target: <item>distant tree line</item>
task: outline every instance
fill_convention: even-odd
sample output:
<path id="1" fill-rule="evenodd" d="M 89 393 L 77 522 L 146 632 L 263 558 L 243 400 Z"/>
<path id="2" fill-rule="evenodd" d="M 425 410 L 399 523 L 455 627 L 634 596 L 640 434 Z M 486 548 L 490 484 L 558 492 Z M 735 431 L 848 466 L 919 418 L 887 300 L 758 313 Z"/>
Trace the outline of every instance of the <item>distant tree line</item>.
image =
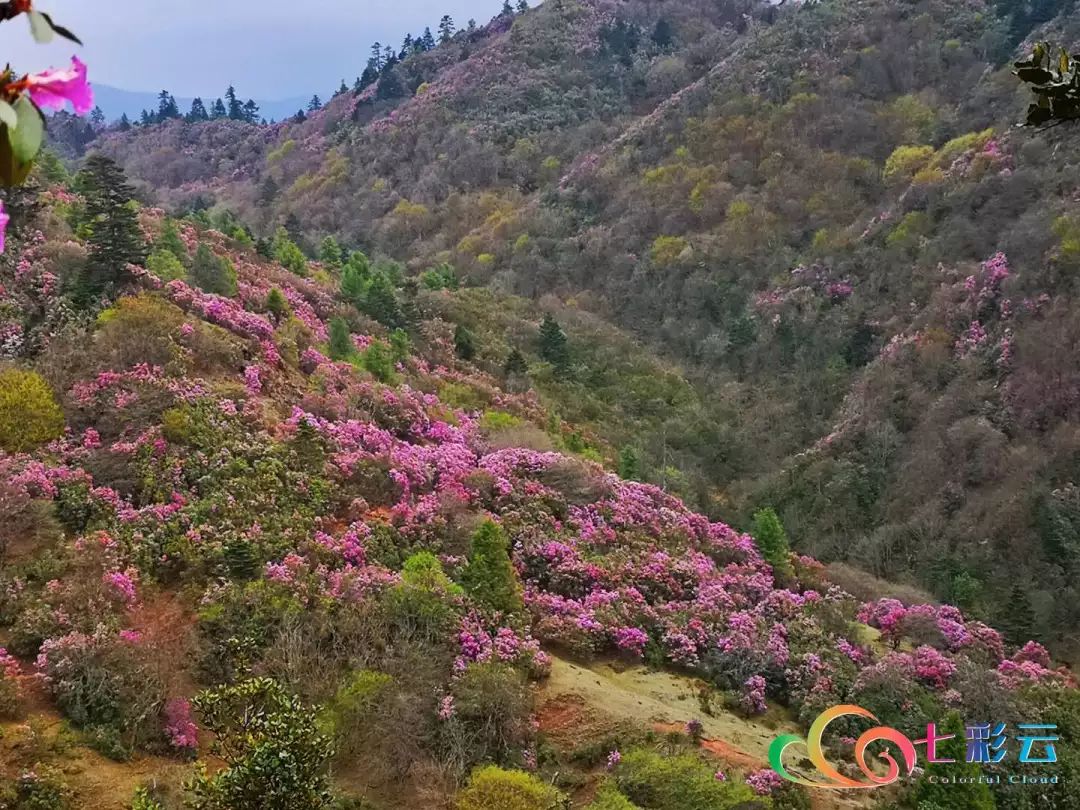
<path id="1" fill-rule="evenodd" d="M 173 94 L 163 89 L 158 96 L 158 106 L 156 111 L 143 110 L 138 125 L 147 126 L 181 118 L 191 122 L 195 122 L 224 119 L 253 123 L 260 122 L 259 107 L 254 100 L 241 101 L 237 95 L 234 86 L 229 86 L 223 98 L 218 98 L 208 107 L 202 98 L 195 97 L 187 114 L 182 113 Z M 125 113 L 119 121 L 120 129 L 125 130 L 130 128 L 132 124 Z"/>

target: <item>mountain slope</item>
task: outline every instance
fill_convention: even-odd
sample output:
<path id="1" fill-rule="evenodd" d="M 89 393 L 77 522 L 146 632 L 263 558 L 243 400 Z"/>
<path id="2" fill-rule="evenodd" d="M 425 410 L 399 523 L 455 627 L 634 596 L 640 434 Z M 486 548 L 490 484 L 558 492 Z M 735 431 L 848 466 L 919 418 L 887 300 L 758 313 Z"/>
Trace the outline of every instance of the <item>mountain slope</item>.
<path id="1" fill-rule="evenodd" d="M 100 139 L 98 147 L 120 158 L 154 197 L 174 206 L 215 204 L 235 212 L 263 235 L 286 222 L 311 250 L 325 234 L 406 260 L 417 270 L 448 260 L 473 282 L 535 298 L 550 294 L 619 324 L 682 364 L 699 389 L 700 406 L 649 427 L 646 476 L 662 484 L 673 461 L 694 480 L 686 489 L 709 514 L 743 522 L 761 504 L 778 506 L 798 547 L 831 559 L 847 559 L 883 577 L 912 579 L 994 621 L 1030 615 L 1016 633 L 1034 632 L 1073 658 L 1078 652 L 1072 587 L 1078 570 L 1075 466 L 1070 439 L 1077 422 L 1071 306 L 1077 148 L 1069 132 L 1012 132 L 1027 100 L 1002 64 L 1040 15 L 1021 16 L 1008 4 L 839 0 L 778 9 L 751 4 L 553 2 L 400 64 L 358 97 L 341 97 L 307 122 L 270 128 L 177 124 Z M 1066 42 L 1078 35 L 1065 1 L 1047 30 Z"/>

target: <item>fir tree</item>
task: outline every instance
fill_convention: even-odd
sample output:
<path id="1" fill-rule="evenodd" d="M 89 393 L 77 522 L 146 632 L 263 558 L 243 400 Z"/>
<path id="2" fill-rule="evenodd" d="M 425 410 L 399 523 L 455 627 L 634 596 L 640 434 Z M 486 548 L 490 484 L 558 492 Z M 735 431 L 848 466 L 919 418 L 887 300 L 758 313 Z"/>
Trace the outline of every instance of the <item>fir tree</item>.
<path id="1" fill-rule="evenodd" d="M 327 235 L 321 244 L 319 254 L 319 261 L 328 267 L 337 268 L 341 266 L 343 259 L 343 252 L 339 244 L 332 235 Z"/>
<path id="2" fill-rule="evenodd" d="M 539 341 L 539 351 L 541 358 L 550 363 L 558 373 L 563 374 L 569 369 L 570 361 L 567 338 L 561 327 L 550 313 L 545 316 L 540 328 Z"/>
<path id="3" fill-rule="evenodd" d="M 204 243 L 200 243 L 193 258 L 189 276 L 194 284 L 206 292 L 227 297 L 235 296 L 237 292 L 237 277 L 235 269 L 227 258 L 218 256 Z"/>
<path id="4" fill-rule="evenodd" d="M 447 14 L 441 18 L 438 26 L 439 38 L 439 43 L 446 44 L 452 39 L 454 32 L 454 24 L 451 16 Z"/>
<path id="5" fill-rule="evenodd" d="M 392 285 L 386 275 L 380 272 L 374 276 L 365 294 L 362 309 L 364 313 L 391 329 L 405 326 L 404 320 Z"/>
<path id="6" fill-rule="evenodd" d="M 511 351 L 504 365 L 504 375 L 508 377 L 523 376 L 527 375 L 528 371 L 528 367 L 526 359 L 518 349 L 514 348 Z"/>
<path id="7" fill-rule="evenodd" d="M 187 116 L 187 120 L 191 122 L 197 122 L 209 120 L 209 115 L 202 99 L 198 97 L 193 99 L 190 110 Z"/>
<path id="8" fill-rule="evenodd" d="M 414 49 L 414 40 L 411 34 L 407 33 L 404 38 L 399 56 L 400 59 L 404 59 L 411 55 Z"/>
<path id="9" fill-rule="evenodd" d="M 529 8 L 527 0 L 518 0 L 516 8 L 518 14 L 522 14 L 526 12 Z"/>
<path id="10" fill-rule="evenodd" d="M 118 126 L 119 131 L 126 132 L 130 130 L 132 125 L 126 113 L 123 113 L 119 121 Z"/>
<path id="11" fill-rule="evenodd" d="M 218 98 L 212 105 L 211 116 L 214 119 L 219 119 L 227 117 L 228 113 L 222 98 Z"/>
<path id="12" fill-rule="evenodd" d="M 358 308 L 362 310 L 370 279 L 370 268 L 366 256 L 357 250 L 351 254 L 342 271 L 341 289 L 342 297 Z"/>
<path id="13" fill-rule="evenodd" d="M 348 325 L 345 320 L 339 317 L 333 317 L 329 323 L 329 351 L 331 359 L 338 361 L 348 360 L 355 354 L 355 348 Z"/>
<path id="14" fill-rule="evenodd" d="M 244 120 L 244 112 L 242 103 L 239 101 L 234 87 L 230 85 L 227 89 L 225 96 L 225 101 L 227 112 L 227 117 L 232 120 L 240 121 Z"/>
<path id="15" fill-rule="evenodd" d="M 619 476 L 625 480 L 640 480 L 640 460 L 637 452 L 632 446 L 624 446 L 621 450 L 619 455 L 618 472 Z"/>
<path id="16" fill-rule="evenodd" d="M 349 89 L 345 79 L 342 79 L 338 89 L 335 93 L 335 97 L 346 95 L 349 91 Z"/>
<path id="17" fill-rule="evenodd" d="M 89 117 L 90 124 L 96 129 L 100 129 L 104 127 L 106 123 L 106 118 L 104 113 L 99 106 L 95 106 L 92 111 Z"/>
<path id="18" fill-rule="evenodd" d="M 773 568 L 778 578 L 790 579 L 794 574 L 790 558 L 790 545 L 784 528 L 774 509 L 768 507 L 755 512 L 751 535 L 763 557 Z"/>
<path id="19" fill-rule="evenodd" d="M 254 124 L 259 122 L 259 107 L 255 101 L 249 98 L 243 105 L 243 116 L 242 120 Z"/>
<path id="20" fill-rule="evenodd" d="M 368 64 L 371 66 L 377 71 L 381 70 L 383 66 L 383 49 L 381 44 L 377 41 L 371 45 L 371 53 Z"/>
<path id="21" fill-rule="evenodd" d="M 672 28 L 669 22 L 665 18 L 660 18 L 655 25 L 652 34 L 652 41 L 658 48 L 665 49 L 669 47 L 673 44 L 674 36 Z"/>
<path id="22" fill-rule="evenodd" d="M 505 613 L 518 613 L 523 607 L 521 590 L 509 554 L 509 543 L 501 527 L 488 519 L 479 528 L 473 536 L 467 566 L 462 575 L 462 585 L 475 600 L 493 610 Z"/>
<path id="23" fill-rule="evenodd" d="M 365 350 L 361 359 L 363 367 L 377 380 L 384 383 L 391 382 L 394 378 L 394 361 L 388 346 L 382 340 L 375 340 Z"/>
<path id="24" fill-rule="evenodd" d="M 290 315 L 290 307 L 287 300 L 281 290 L 277 287 L 273 287 L 268 293 L 266 303 L 266 309 L 274 319 L 276 323 L 281 323 Z"/>
<path id="25" fill-rule="evenodd" d="M 171 119 L 179 118 L 181 114 L 175 98 L 167 90 L 162 90 L 159 94 L 158 98 L 159 104 L 158 103 L 157 119 L 160 123 Z"/>
<path id="26" fill-rule="evenodd" d="M 471 361 L 476 355 L 475 338 L 472 332 L 462 324 L 458 324 L 455 329 L 454 338 L 455 353 L 461 360 Z"/>
<path id="27" fill-rule="evenodd" d="M 424 50 L 427 51 L 434 49 L 435 45 L 435 40 L 429 27 L 425 27 L 421 40 Z"/>
<path id="28" fill-rule="evenodd" d="M 513 10 L 509 0 L 503 0 L 503 4 L 500 12 L 500 16 L 513 16 Z"/>
<path id="29" fill-rule="evenodd" d="M 316 93 L 308 103 L 306 110 L 309 114 L 317 111 L 322 107 L 322 101 Z"/>
<path id="30" fill-rule="evenodd" d="M 1018 646 L 1031 639 L 1035 620 L 1035 615 L 1027 589 L 1019 582 L 1014 582 L 1008 599 L 1005 603 L 1004 609 L 996 623 L 1009 643 Z"/>
<path id="31" fill-rule="evenodd" d="M 171 253 L 182 262 L 188 262 L 188 255 L 186 247 L 179 234 L 175 221 L 170 218 L 165 220 L 161 233 L 155 244 L 156 249 L 167 251 Z"/>
<path id="32" fill-rule="evenodd" d="M 379 100 L 389 100 L 401 97 L 404 93 L 404 89 L 401 80 L 396 71 L 392 70 L 388 70 L 383 73 L 379 79 L 376 96 Z"/>
<path id="33" fill-rule="evenodd" d="M 146 256 L 146 247 L 132 201 L 134 194 L 121 167 L 111 159 L 96 153 L 87 159 L 76 180 L 76 185 L 83 193 L 85 201 L 85 223 L 89 231 L 87 242 L 89 255 L 85 269 L 76 277 L 73 298 L 78 307 L 88 307 L 101 298 L 112 293 L 126 275 L 128 264 L 142 264 Z"/>

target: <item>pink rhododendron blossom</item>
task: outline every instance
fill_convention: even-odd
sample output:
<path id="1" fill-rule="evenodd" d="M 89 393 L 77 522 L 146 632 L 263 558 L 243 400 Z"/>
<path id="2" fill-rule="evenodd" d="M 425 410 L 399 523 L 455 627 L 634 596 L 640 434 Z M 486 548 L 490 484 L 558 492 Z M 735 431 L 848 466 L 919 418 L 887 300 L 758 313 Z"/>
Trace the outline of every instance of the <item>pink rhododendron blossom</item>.
<path id="1" fill-rule="evenodd" d="M 70 102 L 76 115 L 87 115 L 94 106 L 92 89 L 87 80 L 86 65 L 74 55 L 70 69 L 50 69 L 38 74 L 28 75 L 26 81 L 27 90 L 35 104 L 44 109 L 61 110 L 66 102 Z"/>

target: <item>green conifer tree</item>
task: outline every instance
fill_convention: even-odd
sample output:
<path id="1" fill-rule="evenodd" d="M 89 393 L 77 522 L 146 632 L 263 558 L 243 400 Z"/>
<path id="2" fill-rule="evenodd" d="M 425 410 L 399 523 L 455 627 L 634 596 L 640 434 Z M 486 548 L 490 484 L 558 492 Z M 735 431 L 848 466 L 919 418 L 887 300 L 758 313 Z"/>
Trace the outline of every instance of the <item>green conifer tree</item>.
<path id="1" fill-rule="evenodd" d="M 501 527 L 488 519 L 479 528 L 473 536 L 467 566 L 462 575 L 462 584 L 467 592 L 478 602 L 493 610 L 509 613 L 519 612 L 523 606 L 521 590 L 509 554 L 509 543 Z"/>
<path id="2" fill-rule="evenodd" d="M 620 452 L 619 457 L 618 472 L 620 477 L 626 480 L 639 480 L 640 476 L 640 460 L 637 451 L 632 447 L 628 445 L 623 447 Z"/>
<path id="3" fill-rule="evenodd" d="M 542 358 L 553 366 L 558 374 L 564 374 L 569 370 L 570 360 L 567 338 L 561 327 L 550 313 L 545 316 L 540 328 L 539 339 L 539 351 Z"/>
<path id="4" fill-rule="evenodd" d="M 273 287 L 267 295 L 266 308 L 268 312 L 272 315 L 276 323 L 281 323 L 290 313 L 290 307 L 287 300 L 281 290 L 277 287 Z"/>
<path id="5" fill-rule="evenodd" d="M 235 269 L 229 259 L 216 255 L 206 243 L 200 243 L 196 251 L 189 274 L 191 281 L 198 287 L 206 292 L 228 297 L 235 296 L 237 292 L 237 277 Z"/>
<path id="6" fill-rule="evenodd" d="M 528 371 L 528 365 L 526 359 L 518 349 L 514 348 L 511 351 L 504 365 L 504 374 L 508 377 L 519 377 L 527 375 Z"/>
<path id="7" fill-rule="evenodd" d="M 165 220 L 162 231 L 155 244 L 155 249 L 168 251 L 183 263 L 186 263 L 189 259 L 186 246 L 180 237 L 178 229 L 175 221 L 170 218 Z"/>
<path id="8" fill-rule="evenodd" d="M 111 159 L 95 153 L 87 159 L 76 180 L 76 187 L 83 192 L 85 203 L 84 225 L 88 234 L 87 242 L 89 255 L 86 268 L 76 277 L 72 294 L 73 301 L 79 308 L 88 308 L 103 297 L 111 295 L 125 278 L 128 264 L 140 265 L 145 261 L 147 250 L 132 201 L 134 194 L 121 167 Z"/>
<path id="9" fill-rule="evenodd" d="M 455 329 L 454 338 L 455 353 L 460 359 L 469 361 L 474 358 L 476 353 L 475 338 L 472 332 L 462 324 L 458 324 Z"/>
<path id="10" fill-rule="evenodd" d="M 319 260 L 328 267 L 337 268 L 341 266 L 343 259 L 343 252 L 337 240 L 332 236 L 327 236 L 321 244 L 319 254 Z"/>
<path id="11" fill-rule="evenodd" d="M 794 574 L 790 558 L 790 546 L 786 532 L 775 510 L 769 507 L 756 511 L 751 534 L 764 559 L 772 566 L 776 575 L 780 578 L 791 578 Z"/>
<path id="12" fill-rule="evenodd" d="M 331 359 L 338 361 L 349 360 L 355 353 L 355 348 L 348 325 L 344 319 L 339 317 L 333 317 L 329 323 L 329 350 Z"/>

